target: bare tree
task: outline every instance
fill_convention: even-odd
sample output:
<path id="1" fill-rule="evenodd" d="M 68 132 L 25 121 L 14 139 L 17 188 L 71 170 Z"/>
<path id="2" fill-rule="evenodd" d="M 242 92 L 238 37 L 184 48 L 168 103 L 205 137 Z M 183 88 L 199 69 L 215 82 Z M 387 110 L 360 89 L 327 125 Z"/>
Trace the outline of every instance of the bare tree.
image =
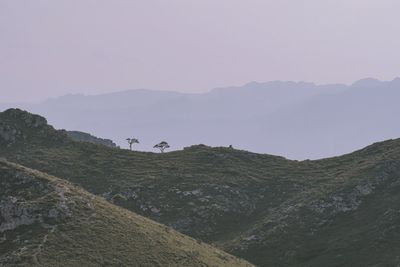
<path id="1" fill-rule="evenodd" d="M 163 141 L 159 143 L 154 146 L 154 148 L 156 148 L 160 150 L 162 154 L 164 151 L 164 150 L 170 147 L 168 143 L 164 141 Z"/>
<path id="2" fill-rule="evenodd" d="M 129 145 L 130 150 L 132 150 L 132 145 L 135 143 L 139 143 L 139 140 L 135 138 L 128 138 L 126 139 Z"/>

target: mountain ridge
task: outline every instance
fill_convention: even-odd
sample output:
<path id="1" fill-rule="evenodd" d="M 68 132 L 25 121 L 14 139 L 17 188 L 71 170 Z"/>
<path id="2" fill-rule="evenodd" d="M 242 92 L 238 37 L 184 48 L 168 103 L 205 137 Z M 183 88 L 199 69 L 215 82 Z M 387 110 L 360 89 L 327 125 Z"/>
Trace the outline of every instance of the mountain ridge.
<path id="1" fill-rule="evenodd" d="M 100 145 L 73 141 L 59 131 L 42 126 L 50 132 L 44 136 L 41 129 L 24 129 L 23 119 L 18 130 L 31 134 L 10 146 L 0 141 L 0 155 L 12 161 L 61 177 L 81 186 L 93 193 L 104 197 L 110 202 L 172 227 L 179 231 L 209 243 L 260 266 L 335 266 L 339 265 L 372 266 L 379 263 L 370 249 L 377 245 L 383 248 L 379 252 L 387 265 L 397 264 L 395 255 L 399 253 L 396 238 L 399 232 L 396 226 L 400 219 L 395 211 L 400 209 L 396 201 L 400 174 L 400 139 L 381 142 L 343 156 L 317 160 L 294 161 L 279 157 L 238 150 L 227 147 L 210 147 L 203 145 L 192 146 L 184 150 L 165 153 L 136 152 L 123 149 L 113 149 Z M 60 142 L 49 142 L 53 133 Z M 357 226 L 358 232 L 351 230 Z M 0 122 L 4 115 L 0 113 Z"/>
<path id="2" fill-rule="evenodd" d="M 140 140 L 140 144 L 135 148 L 142 151 L 153 151 L 153 146 L 161 140 L 167 140 L 173 150 L 179 150 L 196 143 L 205 143 L 213 146 L 228 145 L 251 151 L 280 155 L 293 159 L 316 159 L 339 155 L 359 149 L 372 143 L 400 136 L 400 127 L 389 118 L 400 111 L 398 104 L 400 97 L 400 83 L 395 79 L 392 81 L 380 82 L 375 86 L 362 86 L 362 80 L 352 85 L 317 85 L 301 82 L 282 82 L 250 83 L 243 86 L 218 89 L 202 94 L 191 94 L 141 90 L 95 96 L 77 96 L 73 98 L 60 98 L 34 105 L 19 105 L 19 107 L 44 116 L 57 128 L 86 132 L 112 140 L 122 147 L 127 147 L 126 138 L 133 137 Z"/>

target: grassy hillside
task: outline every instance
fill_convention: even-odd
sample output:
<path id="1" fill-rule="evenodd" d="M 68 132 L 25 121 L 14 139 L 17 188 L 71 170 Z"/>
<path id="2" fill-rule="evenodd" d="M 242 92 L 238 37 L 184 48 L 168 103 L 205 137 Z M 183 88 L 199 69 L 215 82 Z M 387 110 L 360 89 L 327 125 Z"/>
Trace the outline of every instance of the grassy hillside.
<path id="1" fill-rule="evenodd" d="M 345 156 L 315 161 L 291 161 L 280 157 L 258 154 L 226 148 L 213 148 L 201 145 L 188 148 L 182 151 L 160 154 L 111 149 L 104 146 L 72 141 L 63 131 L 57 131 L 43 122 L 38 125 L 30 123 L 32 115 L 16 110 L 10 110 L 0 114 L 0 154 L 12 161 L 67 179 L 91 192 L 105 197 L 108 201 L 170 226 L 181 232 L 214 244 L 223 249 L 261 266 L 395 266 L 400 263 L 399 227 L 400 223 L 400 140 L 392 140 L 370 146 L 364 149 Z"/>
<path id="2" fill-rule="evenodd" d="M 0 262 L 0 266 L 251 266 L 245 262 L 203 243 L 198 242 L 171 229 L 111 204 L 103 199 L 95 196 L 58 178 L 2 160 L 0 160 Z"/>

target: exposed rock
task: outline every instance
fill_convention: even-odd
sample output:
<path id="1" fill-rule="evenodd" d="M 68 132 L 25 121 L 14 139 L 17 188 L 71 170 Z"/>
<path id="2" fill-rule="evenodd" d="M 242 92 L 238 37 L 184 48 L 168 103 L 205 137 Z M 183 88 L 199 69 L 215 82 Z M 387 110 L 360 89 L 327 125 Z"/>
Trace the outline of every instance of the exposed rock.
<path id="1" fill-rule="evenodd" d="M 18 227 L 22 225 L 29 225 L 41 219 L 39 214 L 36 213 L 40 210 L 36 207 L 30 207 L 26 206 L 22 203 L 17 203 L 17 201 L 12 198 L 14 197 L 9 197 L 0 201 L 0 233 L 9 230 L 13 230 Z"/>
<path id="2" fill-rule="evenodd" d="M 42 126 L 47 125 L 47 121 L 44 117 L 37 115 L 32 114 L 28 112 L 20 110 L 21 109 L 10 109 L 3 112 L 3 116 L 9 118 L 14 119 L 14 121 L 23 122 L 26 127 L 31 128 L 38 128 Z"/>
<path id="3" fill-rule="evenodd" d="M 30 225 L 36 223 L 48 222 L 49 220 L 57 220 L 72 216 L 72 213 L 68 205 L 74 204 L 65 196 L 69 189 L 59 185 L 54 185 L 50 183 L 45 183 L 24 172 L 20 171 L 11 172 L 8 170 L 4 170 L 0 169 L 1 180 L 0 185 L 0 233 L 10 230 L 13 230 L 23 225 Z M 42 201 L 46 201 L 46 197 L 52 198 L 56 197 L 58 200 L 54 206 L 45 212 L 43 209 Z M 36 202 L 27 201 L 27 199 L 33 198 L 37 195 L 44 195 Z M 18 195 L 10 195 L 10 192 L 13 192 L 13 188 L 21 188 L 17 191 Z M 51 195 L 51 192 L 57 192 L 57 196 Z"/>
<path id="4" fill-rule="evenodd" d="M 20 136 L 20 132 L 16 129 L 8 125 L 4 124 L 0 122 L 0 141 L 3 140 L 3 142 L 8 143 L 6 144 L 14 143 L 19 136 Z"/>

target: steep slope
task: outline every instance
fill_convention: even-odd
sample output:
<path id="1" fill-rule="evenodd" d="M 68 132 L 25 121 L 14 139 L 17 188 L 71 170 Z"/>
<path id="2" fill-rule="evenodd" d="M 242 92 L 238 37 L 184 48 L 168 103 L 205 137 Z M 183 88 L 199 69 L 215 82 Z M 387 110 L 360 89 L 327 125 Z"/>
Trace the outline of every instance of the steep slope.
<path id="1" fill-rule="evenodd" d="M 235 241 L 222 244 L 225 249 L 238 256 L 243 255 L 257 263 L 273 266 L 278 263 L 284 266 L 313 266 L 396 266 L 400 264 L 400 241 L 400 139 L 377 144 L 352 154 L 337 158 L 305 163 L 315 170 L 309 170 L 307 174 L 311 176 L 314 184 L 308 188 L 304 188 L 293 197 L 270 210 Z"/>
<path id="2" fill-rule="evenodd" d="M 91 194 L 60 179 L 0 159 L 0 266 L 7 266 L 251 266 L 249 264 L 214 248 L 196 241 L 173 230 L 118 207 L 114 206 L 102 199 Z"/>
<path id="3" fill-rule="evenodd" d="M 280 157 L 258 154 L 227 148 L 213 148 L 202 145 L 190 147 L 182 151 L 160 154 L 136 152 L 108 148 L 104 146 L 72 141 L 61 131 L 56 131 L 45 123 L 38 127 L 26 122 L 31 114 L 17 110 L 10 110 L 0 114 L 0 121 L 6 131 L 0 131 L 0 155 L 19 163 L 62 177 L 82 186 L 91 192 L 103 196 L 111 202 L 168 225 L 184 233 L 215 244 L 221 248 L 261 266 L 395 266 L 399 263 L 400 247 L 398 243 L 400 216 L 399 186 L 400 182 L 400 140 L 391 140 L 373 145 L 359 151 L 339 157 L 315 161 L 291 161 Z"/>

